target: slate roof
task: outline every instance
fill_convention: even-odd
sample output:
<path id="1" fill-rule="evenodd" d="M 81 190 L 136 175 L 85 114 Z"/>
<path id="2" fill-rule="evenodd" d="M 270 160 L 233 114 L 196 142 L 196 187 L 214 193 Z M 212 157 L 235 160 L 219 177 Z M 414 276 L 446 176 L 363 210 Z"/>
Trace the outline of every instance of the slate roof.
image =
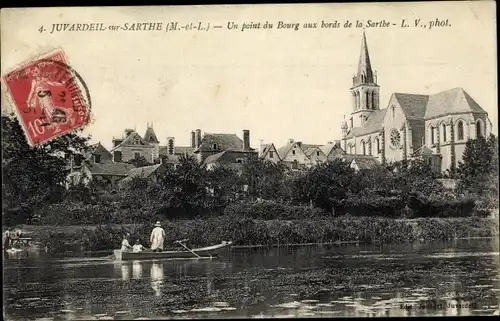
<path id="1" fill-rule="evenodd" d="M 159 143 L 159 142 L 153 128 L 152 127 L 148 127 L 144 136 L 144 140 L 150 143 Z"/>
<path id="2" fill-rule="evenodd" d="M 195 152 L 206 151 L 214 151 L 213 146 L 215 143 L 217 146 L 217 150 L 224 151 L 224 150 L 243 151 L 243 140 L 239 138 L 236 134 L 227 134 L 209 133 L 205 133 L 203 137 L 200 145 Z"/>
<path id="3" fill-rule="evenodd" d="M 280 158 L 280 159 L 284 159 L 288 153 L 292 148 L 295 144 L 295 142 L 290 142 L 285 145 L 279 148 L 278 150 L 278 154 Z"/>
<path id="4" fill-rule="evenodd" d="M 111 162 L 107 163 L 91 163 L 87 164 L 87 166 L 92 175 L 119 176 L 126 176 L 131 169 L 135 168 L 135 166 L 131 164 L 119 162 Z"/>
<path id="5" fill-rule="evenodd" d="M 432 118 L 446 115 L 450 113 L 469 112 L 486 113 L 469 94 L 466 93 L 462 88 L 458 87 L 435 94 L 429 96 L 427 107 L 425 114 L 425 118 Z"/>
<path id="6" fill-rule="evenodd" d="M 351 138 L 357 136 L 361 136 L 372 133 L 377 132 L 381 130 L 383 125 L 383 121 L 387 111 L 387 107 L 386 109 L 377 110 L 372 112 L 369 116 L 367 120 L 366 125 L 362 127 L 355 127 L 351 129 L 345 137 L 346 139 Z"/>

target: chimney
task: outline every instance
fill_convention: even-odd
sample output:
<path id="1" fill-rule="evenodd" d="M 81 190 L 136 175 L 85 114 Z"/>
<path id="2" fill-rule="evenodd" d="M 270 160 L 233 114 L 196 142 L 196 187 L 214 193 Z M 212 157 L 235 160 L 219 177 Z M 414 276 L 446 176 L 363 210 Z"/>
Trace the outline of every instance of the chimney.
<path id="1" fill-rule="evenodd" d="M 327 144 L 328 145 L 333 144 L 333 142 L 332 141 L 328 141 Z"/>
<path id="2" fill-rule="evenodd" d="M 288 141 L 289 144 L 294 143 L 294 139 L 292 138 L 291 137 Z"/>
<path id="3" fill-rule="evenodd" d="M 246 151 L 250 150 L 250 131 L 248 130 L 243 130 L 243 149 Z"/>
<path id="4" fill-rule="evenodd" d="M 173 137 L 168 137 L 167 140 L 167 153 L 170 155 L 174 155 L 175 153 L 175 138 Z"/>
<path id="5" fill-rule="evenodd" d="M 127 137 L 133 132 L 135 131 L 132 129 L 125 129 L 125 137 Z"/>
<path id="6" fill-rule="evenodd" d="M 122 162 L 122 152 L 120 151 L 114 151 L 113 154 L 113 161 L 116 162 Z"/>
<path id="7" fill-rule="evenodd" d="M 297 145 L 300 149 L 302 147 L 302 143 L 303 142 L 299 141 L 298 140 Z"/>
<path id="8" fill-rule="evenodd" d="M 190 135 L 191 141 L 191 146 L 192 148 L 196 148 L 196 138 L 194 130 L 193 132 L 192 130 Z"/>
<path id="9" fill-rule="evenodd" d="M 201 136 L 201 129 L 196 129 L 195 144 L 197 145 L 194 147 L 198 148 L 201 144 L 202 137 Z"/>

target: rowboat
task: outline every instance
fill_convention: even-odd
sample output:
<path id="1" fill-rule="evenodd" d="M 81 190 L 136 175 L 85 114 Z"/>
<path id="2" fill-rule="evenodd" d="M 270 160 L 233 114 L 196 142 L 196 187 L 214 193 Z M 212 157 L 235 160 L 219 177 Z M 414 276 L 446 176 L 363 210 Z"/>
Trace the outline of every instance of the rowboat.
<path id="1" fill-rule="evenodd" d="M 206 247 L 189 249 L 184 244 L 180 244 L 185 248 L 183 250 L 173 251 L 151 252 L 153 251 L 131 252 L 123 252 L 120 250 L 114 250 L 114 259 L 118 261 L 133 260 L 165 259 L 207 259 L 216 257 L 231 247 L 232 243 L 231 241 L 228 242 L 224 241 L 222 243 Z"/>

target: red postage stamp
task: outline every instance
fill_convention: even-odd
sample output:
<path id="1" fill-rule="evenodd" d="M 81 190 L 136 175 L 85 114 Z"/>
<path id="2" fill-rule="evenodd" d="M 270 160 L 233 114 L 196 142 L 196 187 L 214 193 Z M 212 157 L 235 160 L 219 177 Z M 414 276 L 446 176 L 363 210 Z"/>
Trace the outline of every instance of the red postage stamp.
<path id="1" fill-rule="evenodd" d="M 90 96 L 86 85 L 81 76 L 68 65 L 66 56 L 61 49 L 53 52 L 28 63 L 8 73 L 1 78 L 3 82 L 26 135 L 29 145 L 34 146 L 45 143 L 57 137 L 86 126 L 90 120 Z"/>

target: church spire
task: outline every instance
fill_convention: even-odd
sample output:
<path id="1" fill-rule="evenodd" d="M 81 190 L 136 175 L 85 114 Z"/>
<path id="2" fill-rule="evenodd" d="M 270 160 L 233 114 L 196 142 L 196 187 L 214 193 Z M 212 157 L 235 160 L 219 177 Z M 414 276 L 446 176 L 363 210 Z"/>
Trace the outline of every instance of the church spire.
<path id="1" fill-rule="evenodd" d="M 353 86 L 357 86 L 363 84 L 376 84 L 376 79 L 374 79 L 374 74 L 371 65 L 368 49 L 365 32 L 364 30 L 363 33 L 361 46 L 361 50 L 359 58 L 357 75 L 353 78 Z"/>

